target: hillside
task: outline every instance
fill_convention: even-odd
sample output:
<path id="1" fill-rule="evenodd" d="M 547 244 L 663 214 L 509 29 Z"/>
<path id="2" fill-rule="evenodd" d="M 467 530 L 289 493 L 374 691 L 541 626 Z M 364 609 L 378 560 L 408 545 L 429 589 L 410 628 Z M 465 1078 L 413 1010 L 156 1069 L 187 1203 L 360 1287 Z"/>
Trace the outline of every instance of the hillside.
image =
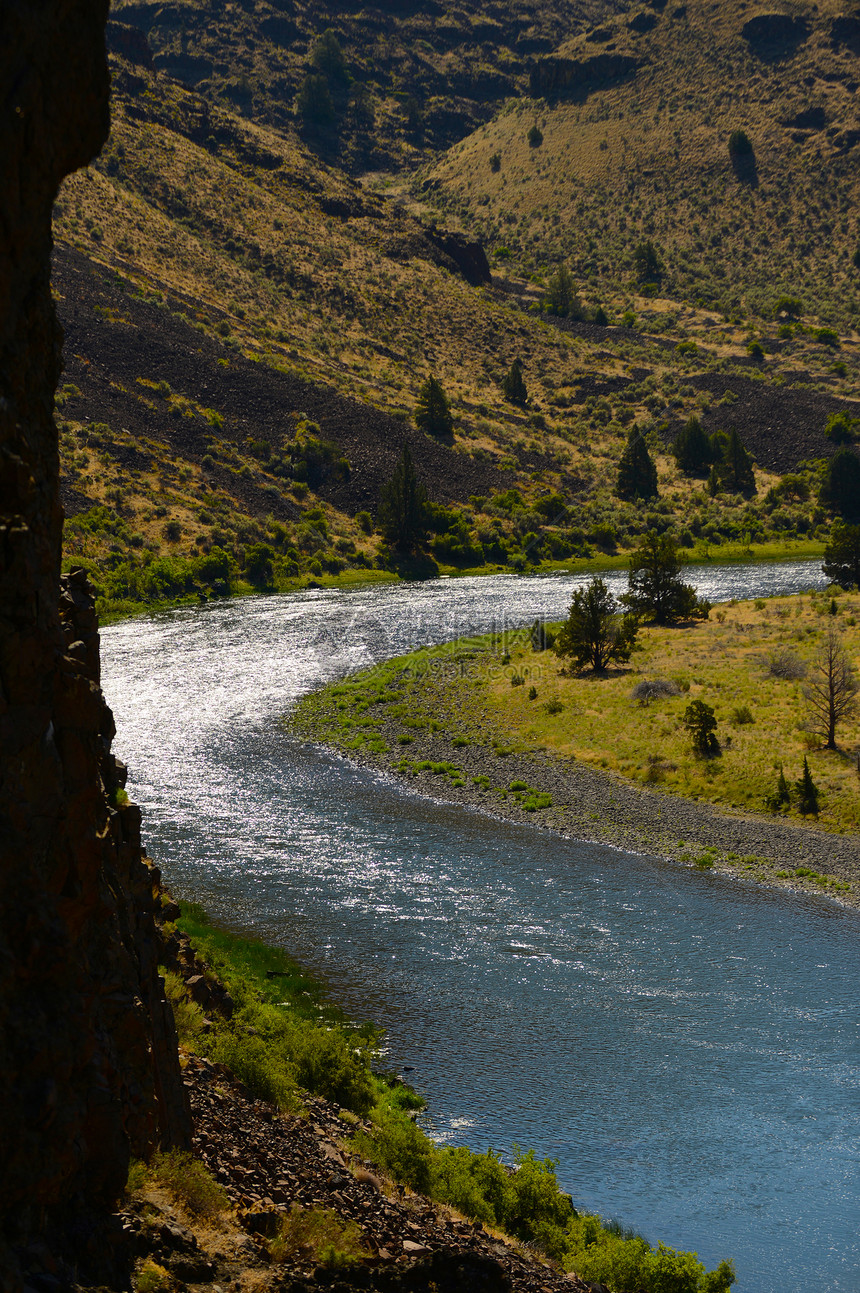
<path id="1" fill-rule="evenodd" d="M 231 587 L 288 587 L 292 581 L 399 568 L 372 526 L 382 490 L 407 442 L 436 508 L 428 569 L 520 569 L 624 551 L 647 529 L 677 524 L 690 551 L 726 547 L 787 552 L 799 541 L 823 544 L 831 517 L 817 502 L 821 465 L 836 449 L 823 432 L 834 411 L 856 416 L 857 336 L 822 339 L 809 315 L 752 324 L 667 295 L 578 278 L 583 321 L 544 314 L 542 276 L 495 253 L 492 275 L 479 240 L 431 219 L 424 190 L 420 201 L 380 194 L 320 160 L 291 128 L 281 132 L 247 120 L 147 66 L 149 54 L 139 43 L 113 62 L 113 128 L 97 164 L 67 181 L 55 208 L 55 292 L 68 339 L 61 409 L 67 561 L 85 560 L 105 610 Z M 682 475 L 667 450 L 679 428 L 694 414 L 709 433 L 737 428 L 757 463 L 756 495 L 707 492 L 702 479 Z M 658 469 L 658 497 L 622 503 L 615 491 L 619 461 L 632 425 L 646 437 Z M 416 431 L 414 416 L 422 382 L 432 374 L 442 381 L 454 414 L 453 435 L 434 439 Z M 506 399 L 500 382 L 518 358 L 528 387 L 525 403 Z M 439 166 L 452 168 L 485 143 L 481 133 L 458 145 Z M 508 128 L 522 104 L 485 129 Z M 761 337 L 762 359 L 748 355 L 750 336 Z M 803 477 L 786 491 L 778 481 L 787 472 Z"/>
<path id="2" fill-rule="evenodd" d="M 749 321 L 783 357 L 797 348 L 795 329 L 777 337 L 766 325 L 781 294 L 802 298 L 804 312 L 848 333 L 860 323 L 857 205 L 858 189 L 860 17 L 837 0 L 770 6 L 731 2 L 715 6 L 699 1 L 654 4 L 610 18 L 533 60 L 529 96 L 512 102 L 418 177 L 419 192 L 449 219 L 455 217 L 524 270 L 542 272 L 563 259 L 592 290 L 634 295 L 633 250 L 641 240 L 653 240 L 665 264 L 659 294 Z M 528 132 L 537 124 L 543 142 L 529 145 Z"/>
<path id="3" fill-rule="evenodd" d="M 441 0 L 415 0 L 403 5 L 390 0 L 368 7 L 302 0 L 260 0 L 253 4 L 211 4 L 206 0 L 114 0 L 109 40 L 116 51 L 127 50 L 129 37 L 118 26 L 134 26 L 147 37 L 155 68 L 246 118 L 274 128 L 298 127 L 314 151 L 353 172 L 410 167 L 455 142 L 492 115 L 507 98 L 526 92 L 532 58 L 626 6 L 613 0 L 516 0 L 511 4 L 471 0 L 453 5 Z M 308 75 L 324 75 L 328 95 L 303 110 L 299 95 Z M 326 30 L 334 33 L 343 58 L 322 57 L 316 42 Z"/>

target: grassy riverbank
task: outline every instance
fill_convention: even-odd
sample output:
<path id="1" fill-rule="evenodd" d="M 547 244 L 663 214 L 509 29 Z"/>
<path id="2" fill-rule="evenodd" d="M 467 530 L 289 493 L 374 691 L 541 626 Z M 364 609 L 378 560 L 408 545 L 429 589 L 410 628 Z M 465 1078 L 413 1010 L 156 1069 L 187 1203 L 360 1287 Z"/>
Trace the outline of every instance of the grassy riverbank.
<path id="1" fill-rule="evenodd" d="M 212 1010 L 209 1020 L 189 998 L 178 975 L 166 975 L 181 1044 L 215 1062 L 225 1063 L 254 1095 L 290 1112 L 300 1111 L 306 1090 L 341 1105 L 355 1135 L 343 1148 L 359 1167 L 369 1159 L 384 1176 L 501 1232 L 534 1245 L 567 1269 L 619 1289 L 636 1287 L 646 1293 L 724 1293 L 734 1279 L 728 1261 L 709 1274 L 694 1255 L 652 1245 L 619 1225 L 577 1212 L 569 1195 L 558 1188 L 553 1160 L 540 1160 L 532 1151 L 518 1152 L 512 1172 L 490 1148 L 484 1153 L 435 1146 L 413 1122 L 414 1111 L 424 1106 L 419 1096 L 399 1080 L 373 1071 L 382 1034 L 370 1024 L 356 1025 L 326 999 L 325 990 L 284 953 L 261 942 L 236 935 L 212 924 L 201 907 L 183 902 L 177 928 L 188 935 L 195 950 L 227 989 L 235 1006 L 231 1020 Z"/>
<path id="2" fill-rule="evenodd" d="M 141 614 L 230 597 L 290 593 L 310 588 L 352 588 L 390 582 L 422 580 L 437 577 L 480 577 L 492 575 L 570 573 L 580 575 L 628 568 L 631 552 L 627 549 L 611 552 L 592 551 L 590 555 L 559 560 L 524 561 L 515 568 L 508 564 L 445 564 L 429 556 L 391 561 L 382 568 L 371 563 L 328 572 L 317 565 L 312 572 L 275 560 L 268 581 L 254 582 L 243 576 L 228 552 L 202 554 L 190 559 L 175 554 L 141 560 L 131 559 L 113 571 L 105 568 L 99 555 L 67 555 L 63 563 L 64 571 L 83 565 L 95 587 L 99 616 L 103 625 Z M 750 546 L 738 541 L 715 545 L 703 540 L 687 553 L 691 563 L 718 565 L 811 560 L 823 556 L 823 541 L 789 539 L 764 542 Z"/>
<path id="3" fill-rule="evenodd" d="M 820 890 L 853 902 L 858 879 L 856 837 L 860 824 L 857 788 L 860 724 L 856 715 L 839 727 L 837 750 L 827 750 L 809 726 L 803 688 L 829 624 L 835 625 L 850 660 L 860 655 L 860 597 L 837 593 L 759 599 L 716 607 L 708 621 L 681 628 L 644 627 L 631 663 L 598 676 L 568 672 L 553 651 L 534 651 L 529 631 L 460 641 L 393 660 L 306 697 L 288 720 L 293 731 L 404 775 L 430 790 L 515 819 L 526 819 L 580 836 L 651 851 L 776 882 Z M 783 768 L 789 785 L 800 779 L 805 757 L 819 792 L 819 815 L 800 817 L 796 798 L 776 814 L 765 806 Z M 682 720 L 687 706 L 697 698 L 714 707 L 721 752 L 715 759 L 695 756 Z M 631 698 L 634 686 L 646 680 L 667 683 L 666 694 L 646 705 Z"/>

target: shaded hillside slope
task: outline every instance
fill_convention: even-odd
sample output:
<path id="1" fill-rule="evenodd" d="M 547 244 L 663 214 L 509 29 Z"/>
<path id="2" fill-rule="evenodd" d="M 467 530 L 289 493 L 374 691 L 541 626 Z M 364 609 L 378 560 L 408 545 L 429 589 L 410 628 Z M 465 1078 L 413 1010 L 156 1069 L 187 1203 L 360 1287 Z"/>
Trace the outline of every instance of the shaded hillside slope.
<path id="1" fill-rule="evenodd" d="M 451 150 L 422 180 L 439 209 L 484 236 L 494 248 L 507 247 L 521 267 L 543 269 L 565 258 L 577 275 L 600 289 L 632 290 L 634 246 L 653 239 L 665 263 L 662 294 L 714 306 L 732 316 L 739 308 L 769 318 L 781 293 L 801 297 L 806 311 L 843 330 L 857 327 L 860 313 L 860 268 L 853 262 L 860 242 L 857 217 L 860 128 L 860 17 L 837 0 L 769 6 L 692 1 L 647 7 L 606 21 L 537 59 L 531 79 L 531 97 L 505 106 L 496 118 Z M 530 147 L 527 132 L 537 123 L 543 143 Z"/>
<path id="2" fill-rule="evenodd" d="M 464 136 L 509 96 L 525 92 L 535 55 L 626 6 L 613 0 L 560 0 L 555 4 L 516 0 L 511 4 L 471 0 L 453 6 L 444 0 L 419 0 L 406 4 L 384 2 L 368 6 L 263 0 L 253 5 L 212 6 L 202 0 L 115 0 L 112 13 L 119 24 L 135 27 L 146 36 L 156 68 L 258 123 L 280 127 L 299 125 L 315 150 L 353 171 L 408 166 Z M 330 119 L 304 120 L 296 99 L 306 76 L 314 69 L 314 42 L 324 30 L 333 30 L 343 51 L 345 70 L 328 74 L 333 111 Z M 115 26 L 111 32 L 111 47 L 147 58 L 133 35 Z"/>

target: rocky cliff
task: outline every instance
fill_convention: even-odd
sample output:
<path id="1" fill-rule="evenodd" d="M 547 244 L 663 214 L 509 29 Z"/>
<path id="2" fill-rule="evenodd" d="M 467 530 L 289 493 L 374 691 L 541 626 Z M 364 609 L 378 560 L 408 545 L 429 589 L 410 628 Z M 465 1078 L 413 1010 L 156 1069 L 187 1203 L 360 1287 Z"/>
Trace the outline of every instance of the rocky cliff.
<path id="1" fill-rule="evenodd" d="M 49 270 L 51 208 L 60 179 L 97 153 L 108 130 L 108 79 L 103 43 L 108 0 L 9 0 L 0 7 L 0 405 L 0 1066 L 0 1285 L 14 1289 L 22 1269 L 39 1262 L 42 1237 L 69 1235 L 70 1250 L 81 1267 L 110 1264 L 109 1248 L 84 1227 L 122 1188 L 130 1154 L 141 1154 L 160 1140 L 183 1143 L 189 1134 L 172 1021 L 157 974 L 157 875 L 141 853 L 138 809 L 117 806 L 123 771 L 110 754 L 113 723 L 99 688 L 98 630 L 83 576 L 60 581 L 61 512 L 58 488 L 58 447 L 52 409 L 61 356 L 61 337 L 51 300 Z"/>

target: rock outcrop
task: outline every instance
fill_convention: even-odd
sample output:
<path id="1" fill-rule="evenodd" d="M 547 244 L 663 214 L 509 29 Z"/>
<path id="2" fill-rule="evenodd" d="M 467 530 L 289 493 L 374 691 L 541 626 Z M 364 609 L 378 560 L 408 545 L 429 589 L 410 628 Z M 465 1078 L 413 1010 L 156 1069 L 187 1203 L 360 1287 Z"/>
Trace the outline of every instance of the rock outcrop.
<path id="1" fill-rule="evenodd" d="M 157 973 L 158 938 L 153 917 L 158 876 L 141 853 L 138 809 L 118 806 L 123 770 L 109 754 L 114 724 L 100 692 L 97 624 L 82 573 L 60 583 L 61 512 L 53 395 L 60 369 L 61 340 L 50 293 L 51 208 L 60 180 L 96 154 L 108 131 L 108 80 L 104 43 L 108 0 L 14 0 L 0 7 L 0 175 L 0 491 L 0 1019 L 0 1109 L 0 1265 L 6 1290 L 32 1258 L 42 1236 L 75 1232 L 73 1248 L 80 1266 L 110 1262 L 109 1252 L 100 1240 L 89 1246 L 81 1221 L 113 1203 L 124 1182 L 130 1153 L 142 1154 L 159 1141 L 183 1143 L 190 1136 L 172 1021 Z"/>

